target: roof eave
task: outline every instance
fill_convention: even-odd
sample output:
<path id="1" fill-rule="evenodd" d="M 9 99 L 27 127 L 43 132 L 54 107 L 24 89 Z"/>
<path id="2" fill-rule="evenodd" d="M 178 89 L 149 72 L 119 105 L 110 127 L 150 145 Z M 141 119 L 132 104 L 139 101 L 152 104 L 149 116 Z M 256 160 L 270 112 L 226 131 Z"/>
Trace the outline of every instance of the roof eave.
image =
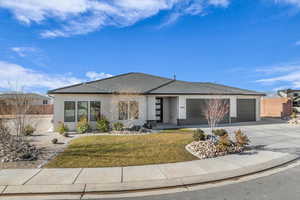
<path id="1" fill-rule="evenodd" d="M 52 95 L 59 94 L 103 94 L 110 95 L 108 94 L 123 95 L 160 95 L 234 95 L 251 96 L 266 96 L 266 94 L 262 93 L 257 93 L 253 94 L 251 93 L 247 94 L 239 93 L 141 93 L 143 92 L 137 93 L 127 93 L 109 92 L 53 92 L 49 93 L 49 92 L 47 93 Z"/>

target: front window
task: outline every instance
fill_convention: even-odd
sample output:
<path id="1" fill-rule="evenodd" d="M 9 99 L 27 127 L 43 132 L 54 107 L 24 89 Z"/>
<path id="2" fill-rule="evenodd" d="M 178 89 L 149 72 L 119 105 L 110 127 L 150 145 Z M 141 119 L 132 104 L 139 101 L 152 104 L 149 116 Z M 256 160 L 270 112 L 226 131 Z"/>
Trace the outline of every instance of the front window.
<path id="1" fill-rule="evenodd" d="M 84 117 L 87 118 L 88 116 L 88 101 L 78 101 L 77 106 L 77 120 L 80 121 L 80 119 Z"/>
<path id="2" fill-rule="evenodd" d="M 65 101 L 64 104 L 64 122 L 75 122 L 75 102 L 73 101 Z"/>
<path id="3" fill-rule="evenodd" d="M 130 120 L 137 119 L 138 119 L 139 115 L 139 113 L 138 102 L 134 101 L 130 101 L 129 105 L 130 104 L 129 108 L 130 110 L 129 114 L 130 112 Z"/>
<path id="4" fill-rule="evenodd" d="M 122 101 L 118 103 L 120 104 L 118 106 L 119 112 L 119 120 L 127 120 L 128 118 L 128 102 Z"/>
<path id="5" fill-rule="evenodd" d="M 101 111 L 101 102 L 99 101 L 91 101 L 90 104 L 90 121 L 98 121 L 96 120 L 100 119 Z"/>
<path id="6" fill-rule="evenodd" d="M 43 100 L 43 104 L 45 105 L 48 104 L 48 100 Z"/>
<path id="7" fill-rule="evenodd" d="M 125 101 L 121 101 L 118 106 L 119 112 L 119 120 L 126 120 L 130 119 L 131 120 L 138 119 L 139 117 L 139 111 L 138 102 L 134 101 L 128 101 L 130 102 Z"/>

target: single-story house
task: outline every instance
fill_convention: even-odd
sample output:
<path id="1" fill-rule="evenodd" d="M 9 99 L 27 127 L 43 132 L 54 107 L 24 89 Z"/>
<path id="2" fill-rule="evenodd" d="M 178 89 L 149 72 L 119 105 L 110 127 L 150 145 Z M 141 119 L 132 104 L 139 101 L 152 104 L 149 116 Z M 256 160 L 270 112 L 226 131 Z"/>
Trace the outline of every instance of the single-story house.
<path id="1" fill-rule="evenodd" d="M 162 123 L 178 125 L 193 125 L 207 123 L 201 110 L 207 99 L 223 99 L 229 102 L 230 109 L 224 121 L 230 123 L 234 122 L 255 121 L 260 120 L 260 100 L 265 94 L 258 92 L 206 82 L 190 82 L 156 76 L 148 74 L 132 72 L 94 81 L 77 84 L 49 91 L 48 94 L 54 97 L 54 123 L 55 128 L 59 122 L 64 122 L 71 130 L 76 128 L 76 124 L 82 116 L 87 116 L 91 126 L 95 126 L 96 119 L 102 114 L 112 122 L 121 122 L 126 125 L 127 124 L 142 125 L 146 123 L 150 123 L 154 125 L 158 123 Z"/>
<path id="2" fill-rule="evenodd" d="M 300 90 L 288 89 L 284 89 L 286 90 L 278 90 L 277 94 L 281 97 L 289 98 L 292 102 L 292 108 L 293 112 L 300 113 Z"/>
<path id="3" fill-rule="evenodd" d="M 31 93 L 13 92 L 8 92 L 4 93 L 1 93 L 0 96 L 0 103 L 4 103 L 16 101 L 14 100 L 20 97 L 17 96 L 23 96 L 20 98 L 24 99 L 27 99 L 31 105 L 46 105 L 54 103 L 52 101 L 53 99 L 49 96 L 36 93 Z"/>

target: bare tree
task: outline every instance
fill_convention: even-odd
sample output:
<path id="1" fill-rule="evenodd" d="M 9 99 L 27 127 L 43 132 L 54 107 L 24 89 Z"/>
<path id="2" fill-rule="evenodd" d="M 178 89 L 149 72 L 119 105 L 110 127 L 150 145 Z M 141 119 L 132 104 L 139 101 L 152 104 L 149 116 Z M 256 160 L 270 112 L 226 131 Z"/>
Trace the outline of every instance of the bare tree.
<path id="1" fill-rule="evenodd" d="M 204 108 L 204 112 L 203 113 L 206 119 L 211 130 L 212 132 L 214 129 L 218 124 L 220 122 L 225 118 L 226 114 L 228 114 L 229 110 L 229 104 L 227 100 L 223 99 L 210 99 L 206 101 L 206 104 Z"/>
<path id="2" fill-rule="evenodd" d="M 5 115 L 9 115 L 11 119 L 9 120 L 10 122 L 10 127 L 14 134 L 18 136 L 23 133 L 24 133 L 25 126 L 31 123 L 31 117 L 30 112 L 31 114 L 33 100 L 33 96 L 23 91 L 23 88 L 18 88 L 14 90 L 11 86 L 13 92 L 11 92 L 3 94 L 3 98 L 1 100 L 0 113 Z"/>

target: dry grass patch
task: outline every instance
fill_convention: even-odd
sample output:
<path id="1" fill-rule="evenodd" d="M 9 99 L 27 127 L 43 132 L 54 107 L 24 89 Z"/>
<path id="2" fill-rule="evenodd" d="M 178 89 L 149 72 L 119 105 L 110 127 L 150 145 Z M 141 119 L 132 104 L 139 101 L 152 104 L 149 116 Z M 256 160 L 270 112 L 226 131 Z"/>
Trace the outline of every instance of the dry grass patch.
<path id="1" fill-rule="evenodd" d="M 129 166 L 138 165 L 170 163 L 184 161 L 189 161 L 198 159 L 185 150 L 185 146 L 193 141 L 192 134 L 168 133 L 156 134 L 132 136 L 88 136 L 79 138 L 72 141 L 66 150 L 47 164 L 45 167 L 52 168 L 98 167 Z"/>

